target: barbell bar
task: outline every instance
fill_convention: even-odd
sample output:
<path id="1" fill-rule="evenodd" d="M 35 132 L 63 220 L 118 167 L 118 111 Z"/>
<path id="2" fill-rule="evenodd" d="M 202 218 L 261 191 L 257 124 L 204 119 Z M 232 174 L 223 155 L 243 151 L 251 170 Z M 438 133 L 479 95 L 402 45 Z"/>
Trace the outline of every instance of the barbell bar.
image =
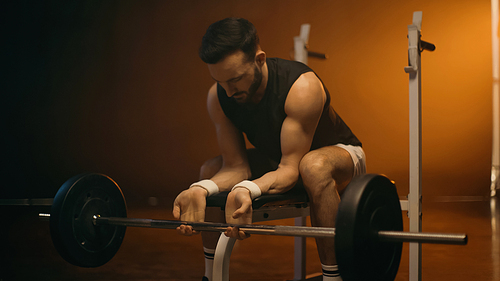
<path id="1" fill-rule="evenodd" d="M 102 217 L 96 214 L 93 218 L 93 225 L 105 225 L 148 228 L 167 229 L 175 229 L 182 225 L 190 226 L 197 231 L 223 232 L 229 227 L 238 227 L 239 230 L 249 234 L 266 235 L 324 238 L 335 238 L 335 228 L 321 227 L 296 226 L 274 225 L 243 225 L 219 223 L 201 222 L 189 222 L 166 220 L 147 219 L 135 218 L 107 217 Z M 436 233 L 393 231 L 379 231 L 375 234 L 380 241 L 389 242 L 402 242 L 425 243 L 439 244 L 462 245 L 466 245 L 469 237 L 465 234 Z M 39 217 L 50 217 L 50 214 L 40 213 Z"/>
<path id="2" fill-rule="evenodd" d="M 394 184 L 385 176 L 372 174 L 364 175 L 354 178 L 344 192 L 338 210 L 335 228 L 273 225 L 240 225 L 204 222 L 189 222 L 131 218 L 127 218 L 126 203 L 120 188 L 111 178 L 101 174 L 84 174 L 72 178 L 63 184 L 55 196 L 50 214 L 39 214 L 40 217 L 49 218 L 53 243 L 60 254 L 65 260 L 75 265 L 86 267 L 95 267 L 103 265 L 115 255 L 121 245 L 127 227 L 139 227 L 169 229 L 175 229 L 182 225 L 189 225 L 198 231 L 224 232 L 228 227 L 236 227 L 249 234 L 312 237 L 320 238 L 335 237 L 335 251 L 341 275 L 344 281 L 361 280 L 394 280 L 399 267 L 403 242 L 467 245 L 468 238 L 466 234 L 403 232 L 402 213 L 398 195 Z"/>

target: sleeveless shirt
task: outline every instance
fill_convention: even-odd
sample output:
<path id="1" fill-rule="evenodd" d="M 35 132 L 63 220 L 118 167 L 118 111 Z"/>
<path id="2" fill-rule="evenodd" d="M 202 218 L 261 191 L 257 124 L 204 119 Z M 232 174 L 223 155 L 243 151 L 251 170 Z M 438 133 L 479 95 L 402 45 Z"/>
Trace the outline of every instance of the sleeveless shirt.
<path id="1" fill-rule="evenodd" d="M 284 108 L 287 96 L 291 87 L 302 74 L 313 71 L 309 67 L 302 63 L 294 61 L 290 61 L 277 58 L 268 58 L 266 61 L 268 69 L 268 80 L 264 96 L 258 104 L 252 105 L 239 104 L 232 98 L 227 96 L 226 92 L 218 83 L 217 88 L 217 94 L 222 109 L 225 114 L 240 131 L 245 133 L 250 143 L 256 148 L 264 153 L 273 160 L 280 162 L 282 156 L 280 139 L 281 135 L 281 129 L 283 122 L 287 116 Z M 330 95 L 324 84 L 323 86 L 327 97 L 320 120 L 316 129 L 312 144 L 310 150 L 340 143 L 348 145 L 361 146 L 361 143 L 346 124 L 334 110 L 330 104 Z"/>

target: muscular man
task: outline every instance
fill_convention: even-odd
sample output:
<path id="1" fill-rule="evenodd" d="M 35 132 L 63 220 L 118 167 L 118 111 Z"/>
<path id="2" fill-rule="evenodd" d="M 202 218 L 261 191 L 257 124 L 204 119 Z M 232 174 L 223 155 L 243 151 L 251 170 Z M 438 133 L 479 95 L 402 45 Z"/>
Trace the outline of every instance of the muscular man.
<path id="1" fill-rule="evenodd" d="M 267 57 L 265 52 L 261 50 L 255 28 L 249 21 L 239 18 L 227 18 L 211 25 L 204 35 L 199 55 L 208 66 L 209 73 L 216 83 L 209 89 L 207 101 L 209 114 L 215 126 L 221 155 L 206 162 L 201 168 L 200 181 L 178 195 L 174 203 L 173 216 L 184 221 L 220 221 L 224 219 L 214 211 L 206 210 L 206 197 L 222 191 L 231 191 L 227 198 L 225 219 L 228 223 L 251 224 L 252 199 L 263 194 L 285 193 L 297 184 L 306 189 L 310 200 L 312 226 L 334 227 L 337 208 L 340 201 L 339 195 L 354 176 L 365 172 L 364 154 L 360 142 L 331 106 L 329 93 L 319 78 L 312 70 L 302 63 Z M 323 280 L 340 280 L 334 250 L 334 241 L 330 238 L 317 238 L 316 242 L 323 269 Z M 217 233 L 202 233 L 206 259 L 204 280 L 211 280 L 213 256 L 218 237 Z M 241 239 L 249 237 L 237 228 L 227 228 L 225 235 Z M 189 235 L 195 233 L 191 227 L 183 225 L 177 229 L 180 234 Z M 256 149 L 246 150 L 243 132 Z"/>

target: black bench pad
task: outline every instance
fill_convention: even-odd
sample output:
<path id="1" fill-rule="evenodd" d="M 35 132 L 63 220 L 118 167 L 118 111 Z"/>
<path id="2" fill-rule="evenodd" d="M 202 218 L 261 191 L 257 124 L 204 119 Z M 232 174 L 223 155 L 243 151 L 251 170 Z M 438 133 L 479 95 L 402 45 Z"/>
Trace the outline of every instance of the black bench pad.
<path id="1" fill-rule="evenodd" d="M 301 185 L 297 185 L 290 190 L 286 192 L 281 194 L 265 195 L 255 198 L 252 203 L 252 208 L 256 210 L 264 206 L 295 205 L 307 204 L 309 200 L 307 193 Z M 212 196 L 207 197 L 207 207 L 220 207 L 223 211 L 225 208 L 227 196 L 229 192 L 222 192 Z"/>

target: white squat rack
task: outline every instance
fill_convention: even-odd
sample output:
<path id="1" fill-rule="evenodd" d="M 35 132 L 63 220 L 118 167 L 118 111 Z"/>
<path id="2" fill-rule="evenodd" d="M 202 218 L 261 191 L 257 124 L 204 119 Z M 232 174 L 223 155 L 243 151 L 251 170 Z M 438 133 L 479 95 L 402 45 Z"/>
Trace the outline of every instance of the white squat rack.
<path id="1" fill-rule="evenodd" d="M 409 192 L 407 202 L 402 201 L 402 207 L 408 211 L 409 223 L 409 228 L 410 232 L 422 232 L 422 136 L 421 138 L 422 128 L 421 83 L 421 54 L 423 50 L 434 51 L 435 47 L 434 45 L 421 40 L 422 11 L 418 11 L 413 13 L 413 23 L 408 26 L 408 56 L 409 66 L 404 68 L 405 72 L 409 74 L 409 176 Z M 422 248 L 420 243 L 410 243 L 409 248 L 409 281 L 420 281 L 422 278 Z"/>

